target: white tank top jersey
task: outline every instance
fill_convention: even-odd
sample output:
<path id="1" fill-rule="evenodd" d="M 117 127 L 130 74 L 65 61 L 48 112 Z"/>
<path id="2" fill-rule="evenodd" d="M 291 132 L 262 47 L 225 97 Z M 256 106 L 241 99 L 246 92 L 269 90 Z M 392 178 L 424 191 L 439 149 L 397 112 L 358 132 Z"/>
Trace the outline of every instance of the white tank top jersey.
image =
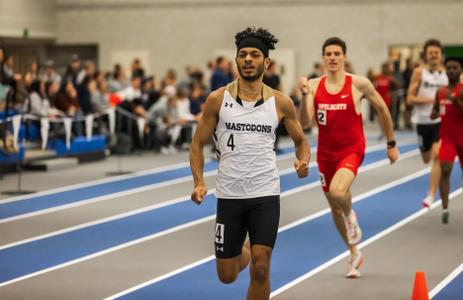
<path id="1" fill-rule="evenodd" d="M 273 90 L 267 86 L 263 85 L 263 99 L 256 102 L 248 102 L 237 99 L 238 84 L 236 80 L 226 87 L 214 135 L 217 151 L 220 160 L 216 188 L 216 198 L 234 199 L 251 198 L 280 194 L 280 183 L 274 148 L 275 138 L 275 131 L 278 125 L 278 118 Z"/>
<path id="2" fill-rule="evenodd" d="M 448 85 L 448 79 L 445 71 L 437 71 L 431 72 L 428 70 L 423 68 L 422 73 L 421 80 L 417 95 L 429 98 L 435 98 L 437 91 L 440 87 Z M 440 122 L 440 118 L 433 120 L 430 117 L 433 105 L 432 103 L 428 104 L 418 104 L 413 106 L 412 117 L 412 122 L 416 124 L 434 124 Z"/>

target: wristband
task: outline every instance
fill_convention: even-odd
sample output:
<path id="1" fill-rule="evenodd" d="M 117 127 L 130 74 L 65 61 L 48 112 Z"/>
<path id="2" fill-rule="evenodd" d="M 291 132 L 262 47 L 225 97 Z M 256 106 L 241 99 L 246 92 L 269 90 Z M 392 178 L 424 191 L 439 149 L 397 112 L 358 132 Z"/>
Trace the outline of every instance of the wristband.
<path id="1" fill-rule="evenodd" d="M 394 148 L 396 145 L 396 140 L 390 140 L 392 141 L 388 141 L 387 144 L 387 148 Z"/>

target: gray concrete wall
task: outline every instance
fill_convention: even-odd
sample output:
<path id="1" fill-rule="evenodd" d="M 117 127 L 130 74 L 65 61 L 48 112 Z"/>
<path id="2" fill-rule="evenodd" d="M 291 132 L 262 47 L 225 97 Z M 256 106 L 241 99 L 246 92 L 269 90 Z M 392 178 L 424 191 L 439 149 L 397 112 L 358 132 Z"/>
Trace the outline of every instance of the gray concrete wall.
<path id="1" fill-rule="evenodd" d="M 424 0 L 383 1 L 377 0 L 322 0 L 294 1 L 256 0 L 252 1 L 210 0 L 134 0 L 130 1 L 114 0 L 58 0 L 57 23 L 59 43 L 97 43 L 100 47 L 101 68 L 109 69 L 114 59 L 137 53 L 147 60 L 148 70 L 161 77 L 168 67 L 173 67 L 183 75 L 183 66 L 190 64 L 204 66 L 217 49 L 234 49 L 234 34 L 248 25 L 263 26 L 280 38 L 279 49 L 294 49 L 296 64 L 295 75 L 308 73 L 314 61 L 320 60 L 321 45 L 328 36 L 338 35 L 348 42 L 348 54 L 357 73 L 363 74 L 369 66 L 377 66 L 387 58 L 388 46 L 394 44 L 419 44 L 429 37 L 436 37 L 449 44 L 463 44 L 463 20 L 461 13 L 463 9 L 463 1 L 457 0 L 430 1 Z"/>
<path id="2" fill-rule="evenodd" d="M 41 39 L 46 38 L 55 38 L 57 34 L 56 11 L 56 0 L 0 0 L 0 37 L 4 37 L 21 38 L 23 35 L 23 30 L 28 29 L 30 39 L 39 38 Z"/>

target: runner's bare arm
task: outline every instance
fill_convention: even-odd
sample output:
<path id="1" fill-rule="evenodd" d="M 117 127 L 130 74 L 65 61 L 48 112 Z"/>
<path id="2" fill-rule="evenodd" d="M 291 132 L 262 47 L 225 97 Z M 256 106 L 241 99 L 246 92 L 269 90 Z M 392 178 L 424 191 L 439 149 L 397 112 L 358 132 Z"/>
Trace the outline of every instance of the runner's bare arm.
<path id="1" fill-rule="evenodd" d="M 355 86 L 365 97 L 374 107 L 377 111 L 379 120 L 383 126 L 388 143 L 389 142 L 395 141 L 392 118 L 386 105 L 383 99 L 375 89 L 371 81 L 364 77 L 360 76 L 354 76 L 354 80 L 353 82 Z M 397 160 L 399 154 L 398 149 L 395 145 L 391 147 L 387 146 L 387 155 L 392 164 Z"/>
<path id="2" fill-rule="evenodd" d="M 411 105 L 418 104 L 429 104 L 434 102 L 434 99 L 420 96 L 417 95 L 419 86 L 421 81 L 421 76 L 423 69 L 418 67 L 413 71 L 409 87 L 407 93 L 407 99 L 406 97 L 407 104 Z"/>
<path id="3" fill-rule="evenodd" d="M 295 163 L 295 168 L 298 174 L 299 178 L 306 177 L 308 173 L 308 166 L 310 159 L 310 151 L 309 144 L 303 132 L 301 125 L 298 120 L 296 110 L 290 98 L 285 95 L 281 93 L 277 92 L 276 94 L 277 102 L 279 107 L 280 117 L 289 135 L 292 139 L 295 145 L 297 161 Z"/>
<path id="4" fill-rule="evenodd" d="M 189 151 L 190 161 L 190 165 L 194 181 L 194 190 L 191 196 L 192 199 L 195 203 L 200 204 L 207 192 L 207 188 L 203 178 L 204 158 L 203 148 L 209 141 L 212 135 L 218 120 L 218 116 L 223 96 L 223 89 L 212 92 L 209 96 L 204 104 L 202 116 L 198 123 Z"/>
<path id="5" fill-rule="evenodd" d="M 456 97 L 455 96 L 454 103 L 454 104 L 458 106 L 462 111 L 463 109 L 463 89 L 461 89 L 460 93 L 461 94 Z"/>
<path id="6" fill-rule="evenodd" d="M 434 120 L 434 119 L 438 118 L 440 114 L 439 109 L 439 98 L 438 100 L 439 89 L 436 93 L 435 99 L 431 113 L 431 114 L 430 118 Z"/>

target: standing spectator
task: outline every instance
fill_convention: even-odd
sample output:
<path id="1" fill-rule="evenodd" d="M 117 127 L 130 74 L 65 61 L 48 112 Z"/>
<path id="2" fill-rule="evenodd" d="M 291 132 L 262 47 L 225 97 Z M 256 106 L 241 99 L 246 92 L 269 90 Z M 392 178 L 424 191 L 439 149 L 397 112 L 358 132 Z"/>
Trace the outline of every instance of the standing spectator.
<path id="1" fill-rule="evenodd" d="M 41 76 L 41 80 L 46 83 L 47 82 L 51 81 L 56 82 L 59 87 L 61 83 L 61 77 L 56 71 L 54 67 L 54 61 L 52 60 L 47 60 L 45 64 L 45 68 L 44 72 Z"/>
<path id="2" fill-rule="evenodd" d="M 277 70 L 277 65 L 275 61 L 271 61 L 268 67 L 264 72 L 263 83 L 267 85 L 273 89 L 280 91 L 282 91 L 280 77 L 277 73 L 276 68 Z"/>
<path id="3" fill-rule="evenodd" d="M 207 67 L 205 71 L 204 72 L 203 79 L 204 81 L 207 85 L 207 93 L 211 92 L 210 91 L 210 88 L 211 78 L 216 66 L 215 65 L 215 61 L 214 59 L 210 59 L 207 64 Z"/>
<path id="4" fill-rule="evenodd" d="M 145 76 L 145 72 L 141 64 L 141 60 L 139 58 L 135 58 L 132 63 L 131 70 L 132 73 L 132 77 L 138 77 L 142 78 Z"/>
<path id="5" fill-rule="evenodd" d="M 368 102 L 369 108 L 368 120 L 372 123 L 375 121 L 376 111 L 376 110 L 372 104 Z M 374 69 L 372 68 L 367 69 L 366 78 L 368 78 L 373 85 L 375 83 L 376 73 Z"/>
<path id="6" fill-rule="evenodd" d="M 308 75 L 308 79 L 312 79 L 317 78 L 323 76 L 324 72 L 324 69 L 322 64 L 318 62 L 315 62 L 313 66 L 313 71 Z"/>
<path id="7" fill-rule="evenodd" d="M 14 63 L 14 59 L 12 55 L 6 54 L 2 65 L 2 70 L 1 70 L 3 74 L 2 76 L 3 78 L 3 82 L 11 86 L 14 79 L 14 72 L 13 67 Z"/>
<path id="8" fill-rule="evenodd" d="M 391 114 L 392 106 L 392 94 L 396 89 L 397 85 L 392 75 L 391 65 L 387 62 L 384 62 L 381 66 L 381 73 L 375 77 L 374 84 L 377 91 L 385 103 L 388 109 Z M 384 130 L 383 125 L 380 121 L 381 133 L 378 138 L 380 141 L 384 136 Z"/>
<path id="9" fill-rule="evenodd" d="M 168 86 L 171 86 L 176 87 L 177 83 L 177 75 L 174 69 L 168 69 L 165 76 L 162 81 L 162 89 L 163 89 Z"/>
<path id="10" fill-rule="evenodd" d="M 406 66 L 402 74 L 404 80 L 404 84 L 403 88 L 405 92 L 408 90 L 413 72 L 414 67 L 413 64 L 412 60 L 409 56 L 406 61 Z M 404 124 L 405 128 L 409 130 L 413 130 L 413 128 L 411 120 L 411 114 L 413 106 L 408 104 L 406 100 L 405 102 L 405 109 L 403 117 L 404 119 Z"/>
<path id="11" fill-rule="evenodd" d="M 78 77 L 79 77 L 82 70 L 82 67 L 80 59 L 78 55 L 74 53 L 71 57 L 71 61 L 69 64 L 64 77 L 66 81 L 70 80 L 74 85 L 76 88 L 78 84 Z"/>
<path id="12" fill-rule="evenodd" d="M 392 75 L 394 79 L 395 86 L 393 87 L 392 96 L 392 105 L 391 112 L 394 124 L 394 130 L 399 130 L 399 119 L 401 111 L 401 104 L 403 99 L 405 95 L 405 90 L 403 89 L 404 83 L 404 79 L 402 73 L 400 69 L 400 59 L 393 60 L 393 70 Z"/>
<path id="13" fill-rule="evenodd" d="M 190 101 L 190 111 L 193 115 L 197 116 L 201 116 L 202 108 L 206 98 L 204 92 L 204 88 L 199 82 L 195 81 L 191 84 Z"/>
<path id="14" fill-rule="evenodd" d="M 230 65 L 228 59 L 222 56 L 218 56 L 216 60 L 216 67 L 211 77 L 211 90 L 215 90 L 226 85 L 232 81 L 232 78 L 230 74 Z"/>
<path id="15" fill-rule="evenodd" d="M 384 62 L 381 66 L 381 73 L 375 76 L 374 82 L 375 88 L 381 96 L 390 112 L 391 110 L 391 96 L 394 86 L 394 79 L 392 76 L 392 72 L 390 64 L 388 62 Z"/>

